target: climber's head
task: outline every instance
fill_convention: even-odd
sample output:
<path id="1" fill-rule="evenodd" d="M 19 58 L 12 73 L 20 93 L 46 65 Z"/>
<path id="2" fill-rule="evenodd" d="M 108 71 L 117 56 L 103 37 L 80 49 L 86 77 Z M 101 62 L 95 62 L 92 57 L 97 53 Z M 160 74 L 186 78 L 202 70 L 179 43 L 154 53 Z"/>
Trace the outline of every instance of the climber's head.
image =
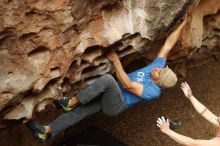
<path id="1" fill-rule="evenodd" d="M 152 69 L 151 74 L 151 76 L 154 82 L 158 83 L 161 87 L 165 88 L 169 88 L 174 86 L 175 85 L 177 81 L 177 77 L 173 71 L 167 66 L 168 67 L 162 68 L 156 68 Z"/>

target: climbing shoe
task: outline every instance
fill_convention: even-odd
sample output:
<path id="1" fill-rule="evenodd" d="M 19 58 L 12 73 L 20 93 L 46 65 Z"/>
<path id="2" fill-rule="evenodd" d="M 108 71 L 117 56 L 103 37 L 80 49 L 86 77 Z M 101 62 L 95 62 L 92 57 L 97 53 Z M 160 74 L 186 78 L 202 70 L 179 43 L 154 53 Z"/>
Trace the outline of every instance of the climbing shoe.
<path id="1" fill-rule="evenodd" d="M 68 112 L 72 110 L 73 108 L 72 107 L 68 107 L 68 104 L 71 99 L 70 97 L 61 97 L 61 98 L 54 100 L 54 104 L 59 108 L 61 108 L 66 112 Z"/>
<path id="2" fill-rule="evenodd" d="M 169 120 L 170 128 L 170 129 L 174 130 L 180 128 L 181 127 L 181 123 L 179 121 L 175 120 Z"/>
<path id="3" fill-rule="evenodd" d="M 51 134 L 46 134 L 46 130 L 45 126 L 43 126 L 33 121 L 30 121 L 26 123 L 27 127 L 33 132 L 38 141 L 42 143 L 51 136 L 49 135 Z"/>

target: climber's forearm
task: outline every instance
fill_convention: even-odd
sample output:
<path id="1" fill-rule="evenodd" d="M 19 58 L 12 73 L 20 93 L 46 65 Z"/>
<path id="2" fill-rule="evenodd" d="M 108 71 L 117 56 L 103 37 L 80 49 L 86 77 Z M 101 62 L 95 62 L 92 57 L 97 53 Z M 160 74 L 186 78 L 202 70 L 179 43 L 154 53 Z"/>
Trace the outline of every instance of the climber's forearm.
<path id="1" fill-rule="evenodd" d="M 116 61 L 114 61 L 113 64 L 115 65 L 116 73 L 117 76 L 119 80 L 125 89 L 126 89 L 130 88 L 131 82 L 130 78 L 129 77 L 125 71 L 124 70 L 120 61 L 118 60 Z"/>
<path id="2" fill-rule="evenodd" d="M 186 22 L 186 17 L 183 22 L 169 35 L 165 42 L 165 43 L 158 54 L 157 58 L 158 57 L 167 57 L 168 54 L 172 48 L 173 48 L 177 41 L 180 36 L 181 33 L 184 26 Z"/>

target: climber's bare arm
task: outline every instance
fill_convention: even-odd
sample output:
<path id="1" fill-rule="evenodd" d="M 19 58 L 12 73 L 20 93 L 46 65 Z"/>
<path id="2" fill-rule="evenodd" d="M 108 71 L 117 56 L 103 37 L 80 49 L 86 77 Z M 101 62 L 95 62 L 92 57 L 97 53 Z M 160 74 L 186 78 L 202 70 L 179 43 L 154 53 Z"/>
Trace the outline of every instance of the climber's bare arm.
<path id="1" fill-rule="evenodd" d="M 169 125 L 169 121 L 167 118 L 167 120 L 163 117 L 159 118 L 158 118 L 157 122 L 157 126 L 160 128 L 161 132 L 162 132 L 167 135 L 175 141 L 180 144 L 187 146 L 219 146 L 219 144 L 220 140 L 215 138 L 213 139 L 208 140 L 204 140 L 194 139 L 175 132 L 176 131 L 171 130 Z"/>
<path id="2" fill-rule="evenodd" d="M 112 51 L 108 53 L 108 57 L 110 61 L 114 64 L 116 72 L 116 74 L 119 80 L 125 89 L 138 96 L 141 96 L 141 94 L 143 90 L 143 85 L 140 83 L 136 82 L 132 82 L 127 74 L 124 70 L 117 54 L 113 51 Z"/>
<path id="3" fill-rule="evenodd" d="M 163 45 L 158 54 L 157 57 L 163 57 L 167 58 L 167 56 L 170 51 L 173 47 L 177 41 L 181 33 L 183 28 L 186 23 L 187 19 L 187 16 L 185 16 L 185 18 L 181 24 L 170 34 L 166 40 L 164 45 Z"/>
<path id="4" fill-rule="evenodd" d="M 201 103 L 193 96 L 190 86 L 185 82 L 181 84 L 181 88 L 183 91 L 185 95 L 190 101 L 198 113 L 204 117 L 206 119 L 212 124 L 216 127 L 219 127 L 219 124 L 217 116 L 214 114 Z"/>

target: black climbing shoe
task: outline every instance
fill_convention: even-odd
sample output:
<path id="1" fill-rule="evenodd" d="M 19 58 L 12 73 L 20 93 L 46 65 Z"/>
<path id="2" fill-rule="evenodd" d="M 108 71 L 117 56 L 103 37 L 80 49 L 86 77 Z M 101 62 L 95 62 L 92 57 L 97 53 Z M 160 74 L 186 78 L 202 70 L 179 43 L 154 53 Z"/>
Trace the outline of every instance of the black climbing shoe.
<path id="1" fill-rule="evenodd" d="M 61 97 L 61 98 L 54 100 L 54 104 L 59 108 L 61 108 L 66 112 L 68 112 L 72 110 L 73 108 L 72 107 L 68 107 L 68 104 L 71 99 L 72 98 L 66 97 Z"/>
<path id="2" fill-rule="evenodd" d="M 48 134 L 46 134 L 46 132 L 45 127 L 33 121 L 30 121 L 26 123 L 27 127 L 33 132 L 38 141 L 42 143 L 51 136 Z"/>
<path id="3" fill-rule="evenodd" d="M 181 127 L 181 123 L 179 121 L 175 120 L 169 120 L 170 128 L 170 129 L 174 130 L 180 128 Z"/>

